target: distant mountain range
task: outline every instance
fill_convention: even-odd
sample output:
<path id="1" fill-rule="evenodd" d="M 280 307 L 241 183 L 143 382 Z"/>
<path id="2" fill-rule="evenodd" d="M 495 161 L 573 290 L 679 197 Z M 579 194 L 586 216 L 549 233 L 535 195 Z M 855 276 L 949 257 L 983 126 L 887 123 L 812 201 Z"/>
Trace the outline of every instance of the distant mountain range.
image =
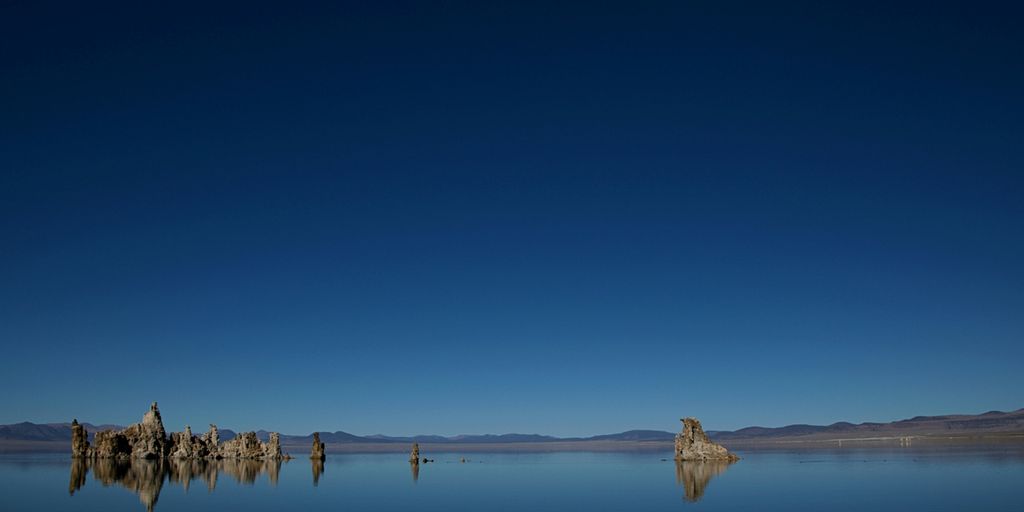
<path id="1" fill-rule="evenodd" d="M 37 424 L 28 422 L 6 425 L 0 425 L 0 440 L 37 441 L 71 441 L 71 423 L 63 423 Z M 115 425 L 94 425 L 87 423 L 83 423 L 89 434 L 90 442 L 95 432 L 110 429 L 120 429 L 124 427 Z"/>
<path id="2" fill-rule="evenodd" d="M 863 439 L 872 437 L 966 435 L 1024 434 L 1024 408 L 1011 412 L 992 411 L 977 415 L 920 416 L 888 423 L 864 423 L 856 424 L 841 422 L 825 426 L 799 424 L 773 428 L 752 426 L 734 431 L 708 431 L 709 436 L 716 441 L 741 444 L 790 440 L 801 441 L 813 441 L 835 439 Z M 350 444 L 406 444 L 415 442 L 425 444 L 486 444 L 604 442 L 626 441 L 633 442 L 667 443 L 674 439 L 675 433 L 656 430 L 631 430 L 625 432 L 587 437 L 562 438 L 537 434 L 463 435 L 449 437 L 430 435 L 399 437 L 380 435 L 360 436 L 341 431 L 320 433 L 321 440 L 329 445 Z M 44 444 L 69 443 L 71 438 L 70 423 L 39 424 L 23 422 L 9 425 L 0 425 L 0 445 L 15 443 L 23 447 L 36 443 Z M 298 446 L 311 444 L 311 435 L 281 435 L 282 445 Z M 99 430 L 124 428 L 116 425 L 95 425 L 83 423 L 91 437 Z M 229 429 L 220 429 L 221 440 L 232 439 L 237 434 Z M 269 432 L 261 430 L 256 435 L 264 441 L 269 437 Z"/>
<path id="3" fill-rule="evenodd" d="M 587 441 L 671 441 L 675 434 L 670 432 L 647 430 L 634 430 L 621 433 L 588 437 L 564 438 L 536 434 L 462 435 L 447 437 L 435 435 L 422 435 L 402 437 L 379 435 L 359 436 L 342 431 L 330 432 L 320 432 L 321 441 L 330 444 L 364 443 L 369 444 L 399 443 L 450 444 L 491 444 Z M 70 442 L 71 436 L 70 423 L 37 424 L 28 422 L 0 426 L 0 441 Z M 281 435 L 281 443 L 287 445 L 310 444 L 313 436 L 309 435 Z M 117 425 L 95 425 L 83 422 L 91 441 L 96 432 L 107 429 L 119 430 L 125 427 Z M 228 429 L 219 429 L 220 440 L 229 440 L 237 435 L 235 431 Z M 256 432 L 258 438 L 265 441 L 269 438 L 269 431 L 260 430 Z"/>
<path id="4" fill-rule="evenodd" d="M 919 416 L 908 419 L 886 423 L 875 423 L 869 422 L 857 424 L 840 422 L 825 426 L 799 424 L 776 428 L 749 427 L 734 431 L 707 432 L 714 440 L 725 443 L 747 441 L 760 441 L 789 439 L 794 440 L 859 439 L 875 437 L 912 436 L 958 436 L 1008 434 L 1013 433 L 1024 434 L 1024 408 L 1012 412 L 992 411 L 976 415 Z"/>

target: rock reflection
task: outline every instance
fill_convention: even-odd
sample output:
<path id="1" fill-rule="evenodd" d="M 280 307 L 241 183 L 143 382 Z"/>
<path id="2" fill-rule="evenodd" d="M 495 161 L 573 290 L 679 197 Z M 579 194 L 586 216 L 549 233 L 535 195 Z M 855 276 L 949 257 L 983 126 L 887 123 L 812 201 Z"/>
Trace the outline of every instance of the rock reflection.
<path id="1" fill-rule="evenodd" d="M 76 458 L 72 460 L 70 475 L 69 494 L 73 496 L 75 491 L 81 488 L 85 483 L 88 470 L 85 459 Z"/>
<path id="2" fill-rule="evenodd" d="M 314 487 L 318 486 L 319 480 L 324 471 L 324 460 L 319 458 L 313 459 L 311 461 L 312 466 L 313 482 Z"/>
<path id="3" fill-rule="evenodd" d="M 410 464 L 412 475 L 413 482 L 415 483 L 418 481 L 419 475 L 419 464 L 417 463 L 410 463 Z"/>
<path id="4" fill-rule="evenodd" d="M 698 501 L 703 497 L 706 488 L 711 479 L 726 471 L 733 461 L 723 460 L 710 460 L 706 461 L 676 461 L 676 482 L 684 488 L 684 500 L 692 502 Z"/>
<path id="5" fill-rule="evenodd" d="M 165 480 L 180 485 L 187 491 L 194 479 L 205 483 L 208 491 L 215 490 L 219 474 L 223 472 L 243 484 L 253 484 L 260 475 L 266 473 L 269 483 L 277 485 L 281 464 L 281 460 L 158 460 L 74 459 L 71 464 L 69 490 L 71 496 L 85 485 L 88 472 L 92 471 L 94 480 L 106 487 L 118 485 L 134 492 L 148 511 L 154 510 Z"/>

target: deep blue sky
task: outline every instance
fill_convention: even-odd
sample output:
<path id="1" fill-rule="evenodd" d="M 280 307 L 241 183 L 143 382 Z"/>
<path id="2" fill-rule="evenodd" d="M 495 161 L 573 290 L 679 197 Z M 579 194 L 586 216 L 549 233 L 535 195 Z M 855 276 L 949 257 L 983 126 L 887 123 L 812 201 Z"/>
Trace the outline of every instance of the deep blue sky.
<path id="1" fill-rule="evenodd" d="M 303 433 L 316 429 L 371 434 L 536 432 L 586 436 L 640 427 L 675 430 L 682 415 L 697 415 L 711 429 L 870 420 L 1024 407 L 1024 65 L 1024 37 L 1016 8 L 975 2 L 955 7 L 882 3 L 696 6 L 681 3 L 490 6 L 457 3 L 199 6 L 146 2 L 99 8 L 90 3 L 5 2 L 0 9 L 0 343 L 0 420 L 133 422 L 157 399 L 170 429 L 216 422 L 224 427 Z"/>

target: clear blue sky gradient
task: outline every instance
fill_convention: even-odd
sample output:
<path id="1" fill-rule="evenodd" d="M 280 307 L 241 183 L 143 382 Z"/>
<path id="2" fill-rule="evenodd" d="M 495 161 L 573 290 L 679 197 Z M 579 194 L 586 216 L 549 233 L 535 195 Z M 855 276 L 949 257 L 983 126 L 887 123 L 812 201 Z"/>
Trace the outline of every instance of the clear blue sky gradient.
<path id="1" fill-rule="evenodd" d="M 191 5 L 143 2 L 101 7 L 88 3 L 6 2 L 0 9 L 0 159 L 0 421 L 133 422 L 157 399 L 171 430 L 215 422 L 226 428 L 394 434 L 527 433 L 590 435 L 636 428 L 677 429 L 679 416 L 698 415 L 710 429 L 896 419 L 914 415 L 1024 408 L 1024 36 L 1019 9 L 1005 4 L 826 4 L 695 6 L 684 2 L 500 5 L 413 3 Z"/>

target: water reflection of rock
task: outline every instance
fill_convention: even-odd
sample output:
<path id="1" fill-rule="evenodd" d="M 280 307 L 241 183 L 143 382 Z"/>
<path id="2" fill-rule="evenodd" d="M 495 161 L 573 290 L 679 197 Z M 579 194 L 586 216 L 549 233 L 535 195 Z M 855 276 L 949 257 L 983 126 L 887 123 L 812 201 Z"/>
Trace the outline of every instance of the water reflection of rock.
<path id="1" fill-rule="evenodd" d="M 417 463 L 410 463 L 411 470 L 412 474 L 412 478 L 414 483 L 418 481 L 419 473 L 419 464 Z"/>
<path id="2" fill-rule="evenodd" d="M 311 460 L 313 477 L 313 483 L 314 487 L 318 486 L 319 480 L 324 471 L 324 460 L 321 458 L 315 458 Z"/>
<path id="3" fill-rule="evenodd" d="M 165 480 L 180 485 L 187 491 L 194 479 L 205 483 L 208 491 L 213 491 L 216 487 L 219 473 L 225 473 L 241 484 L 253 484 L 261 474 L 265 474 L 272 485 L 277 485 L 281 464 L 280 460 L 158 460 L 76 459 L 71 462 L 69 493 L 73 494 L 85 485 L 88 472 L 92 471 L 94 480 L 107 487 L 115 484 L 130 490 L 139 496 L 140 501 L 150 512 L 154 509 Z"/>
<path id="4" fill-rule="evenodd" d="M 726 460 L 710 460 L 706 461 L 676 461 L 676 482 L 684 488 L 684 499 L 691 502 L 699 501 L 703 496 L 706 488 L 711 479 L 726 471 L 734 461 Z"/>

